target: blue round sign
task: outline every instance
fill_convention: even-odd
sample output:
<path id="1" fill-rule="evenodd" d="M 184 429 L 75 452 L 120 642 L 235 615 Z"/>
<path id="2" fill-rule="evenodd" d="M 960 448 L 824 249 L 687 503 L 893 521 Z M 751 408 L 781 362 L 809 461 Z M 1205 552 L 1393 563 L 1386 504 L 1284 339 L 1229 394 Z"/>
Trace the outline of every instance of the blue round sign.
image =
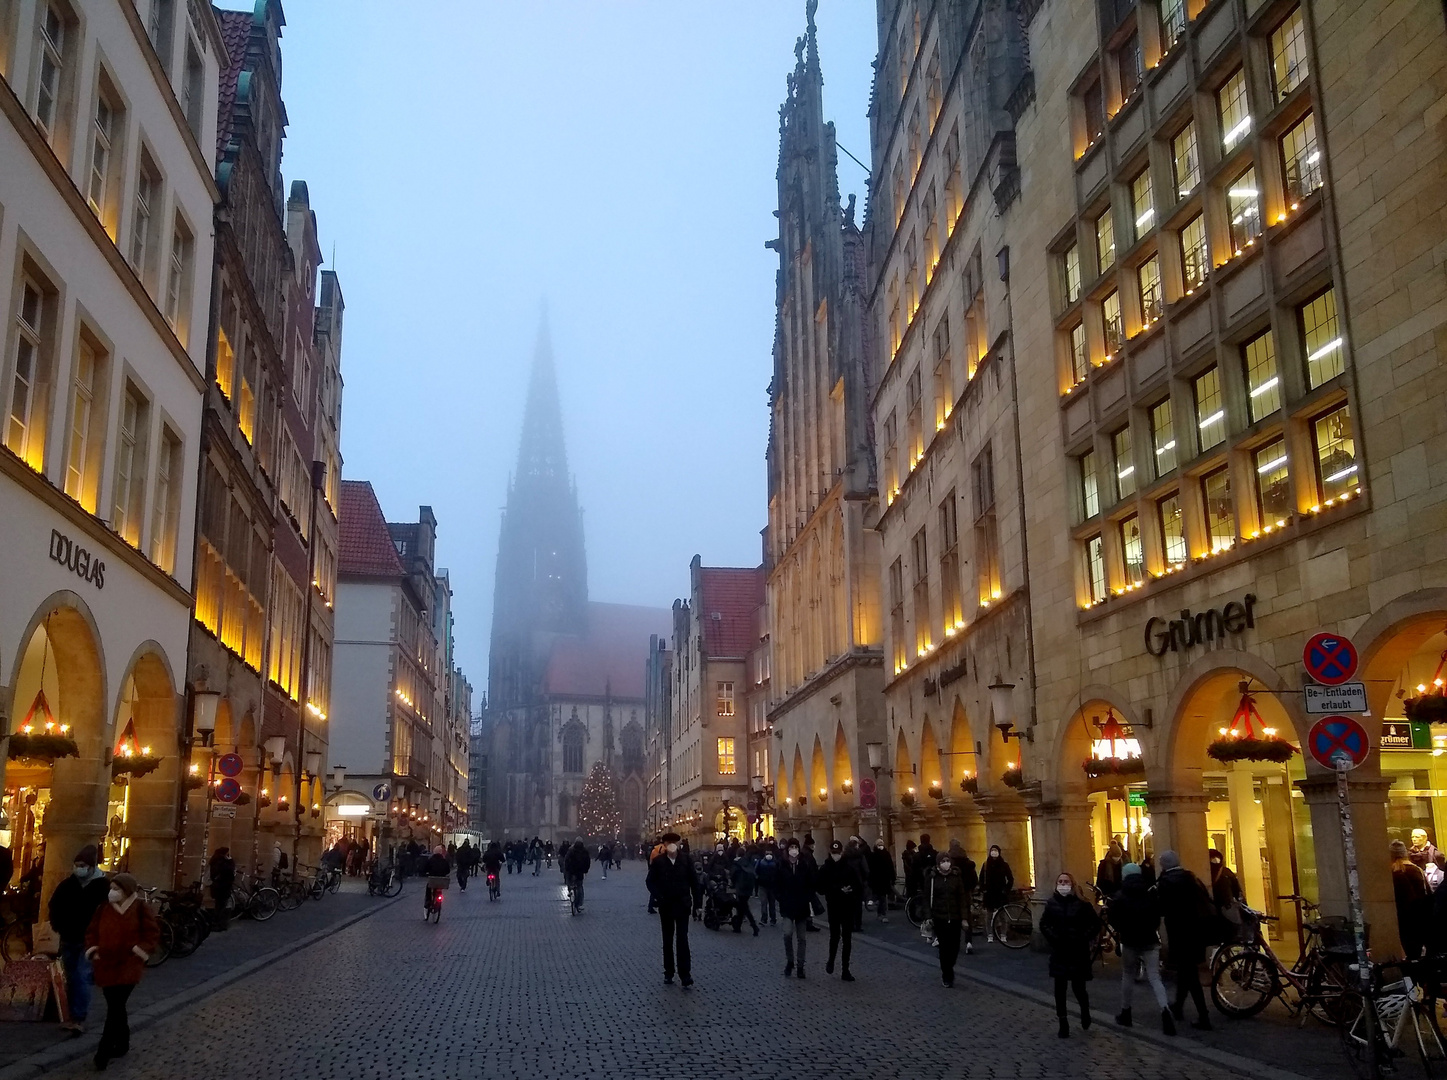
<path id="1" fill-rule="evenodd" d="M 390 801 L 391 797 L 391 788 L 388 783 L 383 782 L 376 785 L 373 789 L 372 796 L 375 801 L 384 803 Z"/>
<path id="2" fill-rule="evenodd" d="M 1321 717 L 1308 732 L 1308 749 L 1314 759 L 1325 768 L 1334 769 L 1338 760 L 1343 758 L 1349 762 L 1348 768 L 1354 768 L 1365 760 L 1370 750 L 1370 741 L 1365 727 L 1354 718 L 1340 715 Z"/>
<path id="3" fill-rule="evenodd" d="M 1317 682 L 1326 685 L 1338 685 L 1351 679 L 1356 672 L 1358 664 L 1358 655 L 1352 642 L 1345 637 L 1326 633 L 1318 633 L 1309 639 L 1303 651 L 1303 664 L 1308 675 Z"/>

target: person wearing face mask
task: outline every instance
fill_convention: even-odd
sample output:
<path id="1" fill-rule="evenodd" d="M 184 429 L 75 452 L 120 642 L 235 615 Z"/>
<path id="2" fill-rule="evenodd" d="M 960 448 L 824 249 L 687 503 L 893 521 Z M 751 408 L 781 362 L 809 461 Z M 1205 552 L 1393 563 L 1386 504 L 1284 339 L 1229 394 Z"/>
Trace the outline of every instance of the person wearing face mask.
<path id="1" fill-rule="evenodd" d="M 885 845 L 884 841 L 881 837 L 875 841 L 873 849 L 868 856 L 868 874 L 870 891 L 875 895 L 877 921 L 883 923 L 888 923 L 887 911 L 896 878 L 896 869 L 893 857 Z"/>
<path id="2" fill-rule="evenodd" d="M 48 918 L 60 941 L 60 956 L 66 973 L 68 1001 L 73 1018 L 61 1027 L 78 1035 L 83 1031 L 90 1004 L 91 965 L 85 954 L 85 935 L 95 913 L 105 902 L 109 884 L 104 874 L 97 869 L 98 851 L 96 845 L 87 845 L 76 854 L 71 875 L 58 884 L 51 896 L 48 909 Z"/>
<path id="3" fill-rule="evenodd" d="M 1135 981 L 1143 968 L 1160 1011 L 1163 1033 L 1172 1036 L 1176 1034 L 1174 1019 L 1168 1007 L 1167 995 L 1159 973 L 1160 946 L 1159 933 L 1161 915 L 1156 895 L 1146 882 L 1138 864 L 1127 863 L 1123 866 L 1121 886 L 1108 902 L 1107 919 L 1121 945 L 1121 990 L 1122 1008 L 1115 1021 L 1122 1026 L 1132 1026 L 1132 1001 Z"/>
<path id="4" fill-rule="evenodd" d="M 948 852 L 940 856 L 926 886 L 929 894 L 931 919 L 938 946 L 938 953 L 943 985 L 948 988 L 953 986 L 955 964 L 959 954 L 963 926 L 969 903 L 962 867 L 956 865 L 952 854 Z"/>
<path id="5" fill-rule="evenodd" d="M 95 984 L 101 988 L 107 1004 L 105 1023 L 94 1060 L 98 1070 L 104 1070 L 111 1059 L 124 1056 L 128 1052 L 130 1035 L 126 1003 L 144 973 L 146 960 L 159 944 L 159 924 L 138 895 L 136 879 L 129 874 L 119 873 L 110 883 L 105 902 L 96 911 L 85 934 L 86 956 L 93 966 Z"/>
<path id="6" fill-rule="evenodd" d="M 1098 864 L 1095 886 L 1102 897 L 1108 900 L 1120 888 L 1124 857 L 1123 849 L 1117 840 L 1111 840 L 1106 856 Z"/>
<path id="7" fill-rule="evenodd" d="M 842 966 L 841 981 L 855 981 L 850 969 L 852 940 L 857 910 L 861 902 L 865 885 L 853 863 L 845 858 L 844 845 L 838 840 L 831 842 L 829 853 L 818 874 L 818 891 L 824 893 L 829 926 L 829 949 L 825 972 L 832 975 L 842 942 Z"/>
<path id="8" fill-rule="evenodd" d="M 784 941 L 786 958 L 785 977 L 795 974 L 801 979 L 805 978 L 806 931 L 816 892 L 817 867 L 802 854 L 798 840 L 790 838 L 776 874 L 776 891 L 779 911 L 785 920 Z"/>
<path id="9" fill-rule="evenodd" d="M 741 933 L 743 919 L 747 919 L 752 928 L 754 936 L 758 936 L 759 928 L 751 909 L 750 900 L 757 886 L 758 860 L 751 848 L 743 848 L 733 862 L 731 884 L 737 897 L 732 923 L 734 933 Z"/>
<path id="10" fill-rule="evenodd" d="M 800 856 L 801 860 L 808 864 L 812 870 L 817 881 L 819 867 L 815 852 L 815 841 L 811 833 L 806 832 Z M 810 900 L 809 914 L 806 920 L 807 931 L 819 933 L 820 929 L 814 922 L 814 916 L 824 912 L 824 908 L 816 893 Z"/>
<path id="11" fill-rule="evenodd" d="M 690 949 L 688 940 L 689 918 L 694 901 L 697 874 L 693 861 L 681 848 L 679 834 L 670 832 L 663 836 L 663 852 L 651 860 L 646 881 L 647 887 L 659 914 L 662 935 L 664 978 L 665 984 L 672 984 L 676 969 L 684 988 L 692 986 Z"/>
<path id="12" fill-rule="evenodd" d="M 765 849 L 756 866 L 756 881 L 760 899 L 760 922 L 771 925 L 777 924 L 778 911 L 776 889 L 778 866 L 778 854 L 772 842 Z"/>
<path id="13" fill-rule="evenodd" d="M 869 849 L 861 837 L 855 835 L 850 837 L 844 848 L 843 861 L 851 866 L 861 885 L 858 898 L 854 906 L 855 914 L 853 930 L 861 933 L 863 929 L 862 924 L 865 900 L 868 889 L 869 875 Z"/>
<path id="14" fill-rule="evenodd" d="M 1038 926 L 1050 949 L 1049 973 L 1053 980 L 1060 1038 L 1070 1037 L 1066 1007 L 1067 984 L 1072 989 L 1080 1008 L 1081 1027 L 1087 1030 L 1091 1024 L 1090 1004 L 1086 984 L 1092 977 L 1091 947 L 1099 931 L 1099 921 L 1094 906 L 1078 896 L 1073 875 L 1063 872 L 1058 875 L 1054 892 L 1047 901 Z"/>
<path id="15" fill-rule="evenodd" d="M 993 941 L 993 922 L 995 912 L 1007 903 L 1014 888 L 1013 874 L 1008 863 L 1002 856 L 1000 846 L 992 845 L 979 875 L 985 910 L 987 933 L 987 941 Z"/>

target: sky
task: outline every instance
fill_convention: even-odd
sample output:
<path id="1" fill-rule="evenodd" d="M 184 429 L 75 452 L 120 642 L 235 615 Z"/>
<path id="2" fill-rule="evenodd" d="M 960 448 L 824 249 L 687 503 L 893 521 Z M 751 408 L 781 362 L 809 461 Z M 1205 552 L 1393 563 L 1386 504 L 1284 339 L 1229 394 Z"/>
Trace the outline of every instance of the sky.
<path id="1" fill-rule="evenodd" d="M 805 22 L 804 0 L 583 0 L 385 4 L 380 0 L 289 0 L 283 42 L 283 90 L 289 121 L 283 161 L 285 180 L 306 179 L 328 267 L 337 271 L 346 305 L 343 347 L 343 476 L 371 481 L 389 521 L 416 521 L 419 504 L 431 505 L 438 520 L 437 563 L 451 570 L 458 662 L 478 692 L 484 690 L 499 520 L 517 451 L 528 370 L 545 307 L 553 343 L 569 457 L 584 512 L 591 599 L 666 607 L 688 590 L 688 563 L 696 552 L 707 565 L 758 565 L 766 513 L 765 458 L 777 256 L 762 245 L 776 235 L 778 111 Z M 867 105 L 875 47 L 873 2 L 824 0 L 817 16 L 827 118 L 835 121 L 841 146 L 868 161 Z M 840 194 L 865 200 L 865 171 L 840 154 Z"/>

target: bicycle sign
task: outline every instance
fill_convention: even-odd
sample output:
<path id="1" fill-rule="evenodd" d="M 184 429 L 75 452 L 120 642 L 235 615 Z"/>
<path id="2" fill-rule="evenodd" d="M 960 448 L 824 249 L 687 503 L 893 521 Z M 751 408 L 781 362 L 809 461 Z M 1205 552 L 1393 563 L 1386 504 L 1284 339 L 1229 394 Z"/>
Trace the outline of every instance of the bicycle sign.
<path id="1" fill-rule="evenodd" d="M 1314 759 L 1325 768 L 1337 769 L 1339 759 L 1345 759 L 1348 769 L 1357 767 L 1367 758 L 1370 748 L 1370 743 L 1365 727 L 1357 720 L 1349 716 L 1333 715 L 1321 718 L 1313 725 L 1308 734 L 1308 749 Z"/>
<path id="2" fill-rule="evenodd" d="M 1336 685 L 1349 681 L 1356 672 L 1358 664 L 1358 654 L 1351 641 L 1343 636 L 1319 632 L 1308 640 L 1303 651 L 1303 663 L 1307 674 L 1316 682 L 1327 685 Z"/>

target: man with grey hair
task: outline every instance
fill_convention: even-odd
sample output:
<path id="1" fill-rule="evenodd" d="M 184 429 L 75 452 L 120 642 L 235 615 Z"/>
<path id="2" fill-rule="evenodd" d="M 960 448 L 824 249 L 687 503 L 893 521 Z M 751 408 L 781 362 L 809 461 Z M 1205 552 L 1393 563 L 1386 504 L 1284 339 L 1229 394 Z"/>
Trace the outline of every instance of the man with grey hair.
<path id="1" fill-rule="evenodd" d="M 1196 875 L 1182 866 L 1178 855 L 1174 850 L 1162 852 L 1157 862 L 1161 872 L 1156 887 L 1162 917 L 1167 930 L 1168 960 L 1176 979 L 1175 996 L 1171 1011 L 1176 1020 L 1184 1019 L 1184 1002 L 1189 993 L 1199 1017 L 1192 1026 L 1200 1030 L 1211 1030 L 1211 1025 L 1198 970 L 1204 961 L 1206 945 L 1220 942 L 1219 916 L 1210 892 Z"/>

